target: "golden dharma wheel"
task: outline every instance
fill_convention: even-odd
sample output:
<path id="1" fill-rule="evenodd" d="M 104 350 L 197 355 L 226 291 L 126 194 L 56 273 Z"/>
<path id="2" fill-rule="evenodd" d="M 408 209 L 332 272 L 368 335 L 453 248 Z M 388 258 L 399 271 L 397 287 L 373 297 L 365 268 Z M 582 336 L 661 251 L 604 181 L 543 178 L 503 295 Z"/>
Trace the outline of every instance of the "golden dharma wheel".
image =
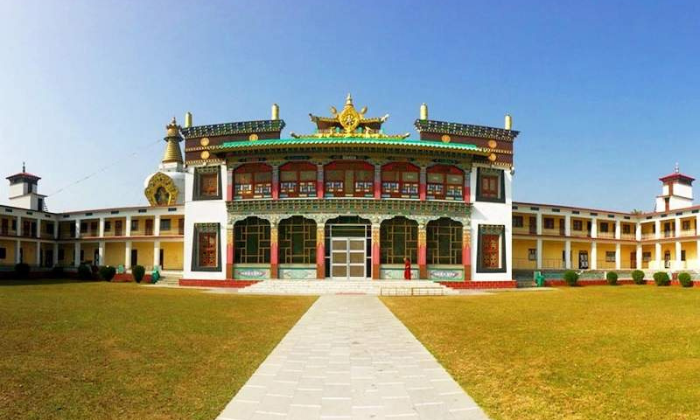
<path id="1" fill-rule="evenodd" d="M 205 160 L 209 158 L 210 156 L 210 152 L 205 150 L 206 151 L 202 151 L 200 157 L 201 155 L 201 159 Z"/>
<path id="2" fill-rule="evenodd" d="M 208 137 L 205 137 L 200 140 L 200 145 L 205 147 L 209 145 L 210 141 Z"/>
<path id="3" fill-rule="evenodd" d="M 495 153 L 491 153 L 488 157 L 489 161 L 493 162 L 496 161 L 497 157 Z"/>
<path id="4" fill-rule="evenodd" d="M 258 140 L 258 135 L 254 133 L 252 134 L 250 134 L 249 139 L 250 141 L 254 141 Z"/>
<path id="5" fill-rule="evenodd" d="M 495 149 L 497 146 L 498 145 L 496 141 L 494 140 L 489 140 L 488 143 L 488 147 L 492 149 Z"/>
<path id="6" fill-rule="evenodd" d="M 446 134 L 442 136 L 441 139 L 443 142 L 448 143 L 451 141 L 451 137 L 448 135 Z"/>

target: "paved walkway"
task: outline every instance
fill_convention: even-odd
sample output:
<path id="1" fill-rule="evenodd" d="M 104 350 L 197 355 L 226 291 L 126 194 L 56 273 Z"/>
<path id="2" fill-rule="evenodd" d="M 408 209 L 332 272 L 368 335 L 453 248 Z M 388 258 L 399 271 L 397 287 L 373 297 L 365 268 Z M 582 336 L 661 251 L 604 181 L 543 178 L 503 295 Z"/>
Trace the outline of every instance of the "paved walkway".
<path id="1" fill-rule="evenodd" d="M 303 420 L 382 419 L 417 420 L 466 419 L 489 419 L 484 413 L 439 364 L 425 348 L 375 296 L 321 296 L 278 345 L 220 415 L 217 420 L 297 419 Z"/>

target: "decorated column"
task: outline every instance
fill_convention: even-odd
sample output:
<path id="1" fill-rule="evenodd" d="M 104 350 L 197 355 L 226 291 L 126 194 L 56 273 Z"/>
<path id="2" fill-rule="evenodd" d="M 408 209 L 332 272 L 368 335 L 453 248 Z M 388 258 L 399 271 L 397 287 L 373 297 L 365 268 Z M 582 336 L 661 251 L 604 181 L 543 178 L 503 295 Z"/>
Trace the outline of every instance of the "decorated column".
<path id="1" fill-rule="evenodd" d="M 272 199 L 275 200 L 279 199 L 280 184 L 279 179 L 279 164 L 273 164 L 272 167 Z"/>
<path id="2" fill-rule="evenodd" d="M 226 170 L 227 176 L 227 185 L 226 200 L 228 201 L 232 201 L 233 199 L 234 180 L 233 173 L 233 168 L 230 168 Z"/>
<path id="3" fill-rule="evenodd" d="M 381 179 L 381 164 L 377 163 L 373 166 L 375 166 L 374 181 L 374 199 L 381 199 L 382 184 Z"/>
<path id="4" fill-rule="evenodd" d="M 235 258 L 234 249 L 234 225 L 232 221 L 227 227 L 226 244 L 226 279 L 234 279 L 234 256 Z"/>
<path id="5" fill-rule="evenodd" d="M 423 220 L 418 225 L 418 255 L 419 275 L 419 279 L 428 279 L 427 264 L 427 254 L 426 231 L 426 224 Z"/>
<path id="6" fill-rule="evenodd" d="M 466 169 L 464 173 L 465 173 L 464 180 L 464 189 L 463 193 L 464 197 L 464 201 L 467 203 L 471 202 L 471 173 L 470 169 Z"/>
<path id="7" fill-rule="evenodd" d="M 464 268 L 464 281 L 471 281 L 471 239 L 470 228 L 467 223 L 463 223 L 462 240 L 462 260 Z"/>
<path id="8" fill-rule="evenodd" d="M 279 266 L 278 243 L 278 220 L 270 220 L 270 226 L 271 230 L 270 235 L 270 279 L 279 279 Z"/>
<path id="9" fill-rule="evenodd" d="M 421 166 L 420 168 L 419 179 L 419 200 L 421 201 L 425 201 L 427 197 L 427 170 L 426 166 Z"/>
<path id="10" fill-rule="evenodd" d="M 380 243 L 381 221 L 377 220 L 372 222 L 371 231 L 371 244 L 372 248 L 371 250 L 372 272 L 372 280 L 380 280 L 380 261 L 381 263 L 380 254 L 381 252 Z"/>
<path id="11" fill-rule="evenodd" d="M 316 220 L 316 263 L 316 278 L 320 280 L 325 279 L 325 221 L 321 220 Z"/>

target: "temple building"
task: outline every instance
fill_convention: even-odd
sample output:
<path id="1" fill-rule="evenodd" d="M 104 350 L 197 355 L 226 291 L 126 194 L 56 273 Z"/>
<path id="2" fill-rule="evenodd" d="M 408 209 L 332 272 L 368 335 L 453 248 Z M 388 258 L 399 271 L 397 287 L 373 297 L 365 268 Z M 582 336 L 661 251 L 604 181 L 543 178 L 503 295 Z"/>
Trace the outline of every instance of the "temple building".
<path id="1" fill-rule="evenodd" d="M 414 133 L 387 133 L 383 127 L 389 116 L 371 117 L 366 106 L 358 110 L 349 94 L 341 108 L 331 107 L 327 116 L 309 115 L 312 125 L 307 134 L 282 135 L 285 128 L 278 105 L 273 105 L 270 119 L 195 126 L 189 112 L 182 127 L 174 119 L 166 126 L 165 151 L 157 171 L 147 177 L 143 186 L 148 205 L 57 213 L 47 211 L 46 197 L 38 192 L 39 177 L 25 171 L 8 177 L 10 205 L 0 207 L 0 270 L 10 271 L 17 262 L 29 263 L 37 270 L 58 266 L 74 269 L 80 264 L 113 265 L 126 274 L 136 264 L 160 271 L 168 282 L 188 286 L 229 286 L 274 279 L 355 281 L 403 279 L 406 262 L 411 265 L 411 277 L 457 287 L 516 287 L 516 279 L 531 278 L 534 271 L 545 271 L 555 278 L 565 269 L 577 269 L 596 279 L 606 270 L 700 270 L 699 206 L 693 206 L 692 178 L 677 170 L 661 179 L 662 189 L 652 213 L 629 213 L 512 201 L 514 144 L 519 132 L 512 129 L 512 118 L 506 114 L 504 128 L 431 120 L 425 103 L 420 106 Z"/>

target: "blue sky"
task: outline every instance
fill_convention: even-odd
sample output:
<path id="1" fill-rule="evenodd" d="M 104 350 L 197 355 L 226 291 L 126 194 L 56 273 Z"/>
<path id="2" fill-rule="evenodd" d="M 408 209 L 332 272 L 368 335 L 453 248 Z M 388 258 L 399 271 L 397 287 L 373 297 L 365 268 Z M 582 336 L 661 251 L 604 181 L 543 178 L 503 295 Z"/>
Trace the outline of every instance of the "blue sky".
<path id="1" fill-rule="evenodd" d="M 676 161 L 684 173 L 700 177 L 697 124 L 700 107 L 699 1 L 602 1 L 350 1 L 94 1 L 4 0 L 0 36 L 0 167 L 4 176 L 17 172 L 25 160 L 29 171 L 42 176 L 41 191 L 49 195 L 107 166 L 100 174 L 49 197 L 48 206 L 57 211 L 146 203 L 142 193 L 144 177 L 156 170 L 164 149 L 164 126 L 174 114 L 180 121 L 187 110 L 193 112 L 195 125 L 268 118 L 271 103 L 278 103 L 287 126 L 284 133 L 311 131 L 308 113 L 327 114 L 329 105 L 341 106 L 347 92 L 352 92 L 357 106 L 368 105 L 370 115 L 392 114 L 385 128 L 390 132 L 412 132 L 421 102 L 428 103 L 432 119 L 502 127 L 504 113 L 513 114 L 514 128 L 522 132 L 516 143 L 515 200 L 595 207 L 613 210 L 651 209 L 661 186 L 657 178 L 672 171 Z M 6 202 L 7 184 L 0 185 L 0 202 Z"/>

